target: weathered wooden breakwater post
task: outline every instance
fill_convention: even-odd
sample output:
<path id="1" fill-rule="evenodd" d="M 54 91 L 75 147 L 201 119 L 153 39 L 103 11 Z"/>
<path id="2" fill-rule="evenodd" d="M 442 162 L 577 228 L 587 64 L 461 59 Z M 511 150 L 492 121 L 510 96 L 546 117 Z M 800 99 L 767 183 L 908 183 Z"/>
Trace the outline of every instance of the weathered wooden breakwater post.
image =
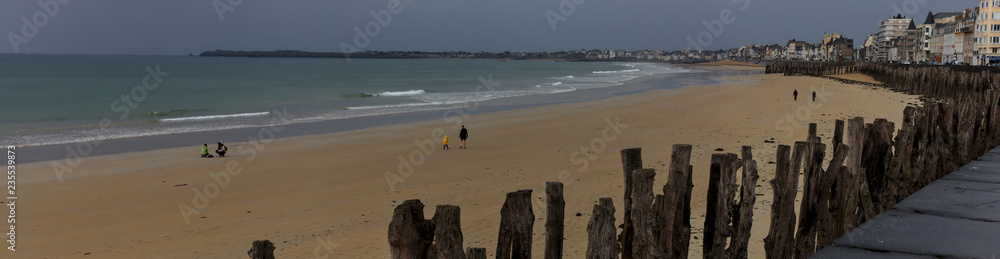
<path id="1" fill-rule="evenodd" d="M 672 151 L 668 183 L 664 185 L 663 190 L 664 205 L 661 210 L 663 224 L 661 224 L 659 245 L 661 252 L 671 258 L 688 258 L 691 230 L 690 216 L 691 212 L 691 191 L 693 186 L 692 177 L 693 168 L 690 164 L 690 157 L 693 146 L 685 144 L 675 144 Z"/>
<path id="2" fill-rule="evenodd" d="M 621 154 L 623 170 L 625 194 L 624 195 L 624 218 L 623 229 L 619 237 L 619 241 L 621 245 L 621 251 L 622 259 L 632 259 L 633 250 L 632 239 L 634 235 L 634 230 L 631 216 L 632 212 L 632 199 L 631 195 L 632 191 L 632 171 L 642 168 L 641 148 L 630 148 L 621 150 Z"/>
<path id="3" fill-rule="evenodd" d="M 430 246 L 433 241 L 435 228 L 434 223 L 430 220 L 426 220 L 423 213 L 424 205 L 418 200 L 407 200 L 395 208 L 392 221 L 390 223 L 388 233 L 388 238 L 390 246 L 390 251 L 393 259 L 411 259 L 426 258 Z"/>
<path id="4" fill-rule="evenodd" d="M 531 258 L 532 240 L 532 230 L 535 218 L 533 213 L 530 199 L 532 190 L 522 190 L 514 192 L 508 193 L 507 198 L 501 210 L 501 220 L 497 246 L 496 258 L 501 259 L 512 259 Z"/>
<path id="5" fill-rule="evenodd" d="M 632 172 L 632 191 L 631 195 L 632 199 L 632 211 L 631 216 L 633 225 L 632 252 L 634 258 L 657 258 L 662 257 L 656 247 L 653 229 L 654 217 L 653 202 L 654 198 L 653 189 L 653 184 L 655 173 L 653 169 L 638 169 Z"/>
<path id="6" fill-rule="evenodd" d="M 432 220 L 435 226 L 434 235 L 434 240 L 431 246 L 428 254 L 428 258 L 453 258 L 464 259 L 466 256 L 463 250 L 463 236 L 461 228 L 460 209 L 458 206 L 448 205 L 438 205 Z"/>
<path id="7" fill-rule="evenodd" d="M 547 206 L 546 221 L 545 226 L 546 232 L 545 255 L 545 259 L 557 259 L 563 257 L 564 218 L 565 204 L 563 197 L 563 184 L 559 182 L 546 182 Z"/>
<path id="8" fill-rule="evenodd" d="M 757 164 L 752 158 L 752 150 L 751 146 L 742 146 L 741 150 L 742 177 L 742 182 L 740 186 L 740 202 L 733 210 L 733 220 L 734 234 L 732 238 L 730 246 L 727 250 L 728 258 L 746 258 L 748 253 L 748 248 L 754 214 L 753 207 L 756 201 L 755 189 L 759 176 L 757 170 Z"/>
<path id="9" fill-rule="evenodd" d="M 616 239 L 615 216 L 614 218 L 615 209 L 611 198 L 605 197 L 600 199 L 598 204 L 594 206 L 593 212 L 587 226 L 588 240 L 586 255 L 586 259 L 608 259 L 606 258 L 618 259 L 621 251 L 619 244 Z"/>
<path id="10" fill-rule="evenodd" d="M 798 168 L 792 169 L 791 148 L 787 145 L 779 145 L 777 149 L 776 160 L 775 178 L 770 181 L 774 194 L 771 209 L 771 222 L 768 236 L 764 239 L 766 255 L 769 258 L 792 258 L 794 250 L 795 214 L 794 204 L 798 188 Z M 801 146 L 805 146 L 800 141 Z"/>
<path id="11" fill-rule="evenodd" d="M 249 257 L 252 259 L 275 259 L 274 252 L 275 248 L 272 242 L 268 240 L 258 240 L 253 242 L 251 249 L 247 252 Z"/>
<path id="12" fill-rule="evenodd" d="M 737 155 L 730 153 L 724 154 L 713 154 L 711 162 L 709 186 L 708 191 L 707 208 L 704 226 L 704 235 L 703 254 L 704 258 L 726 258 L 726 251 L 727 239 L 733 234 L 732 219 L 732 208 L 735 204 L 734 200 L 736 191 L 736 170 L 739 166 Z"/>

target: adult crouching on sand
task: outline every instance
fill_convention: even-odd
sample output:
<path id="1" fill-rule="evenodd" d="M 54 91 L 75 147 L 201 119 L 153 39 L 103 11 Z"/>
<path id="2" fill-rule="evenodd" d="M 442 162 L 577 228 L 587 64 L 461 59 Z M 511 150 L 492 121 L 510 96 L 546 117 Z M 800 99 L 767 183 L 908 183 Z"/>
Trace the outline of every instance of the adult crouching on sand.
<path id="1" fill-rule="evenodd" d="M 215 151 L 219 156 L 220 157 L 224 157 L 228 150 L 228 148 L 220 141 L 218 144 L 217 150 Z"/>
<path id="2" fill-rule="evenodd" d="M 459 135 L 461 143 L 460 149 L 467 149 L 466 146 L 466 141 L 469 135 L 467 129 L 462 124 L 462 128 Z"/>

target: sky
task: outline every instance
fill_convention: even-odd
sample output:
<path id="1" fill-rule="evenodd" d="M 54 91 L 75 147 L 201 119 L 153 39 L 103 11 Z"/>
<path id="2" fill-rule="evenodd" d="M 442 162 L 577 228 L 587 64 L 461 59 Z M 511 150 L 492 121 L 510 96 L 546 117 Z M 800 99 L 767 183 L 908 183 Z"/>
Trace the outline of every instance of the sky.
<path id="1" fill-rule="evenodd" d="M 878 22 L 899 13 L 923 23 L 928 12 L 959 11 L 978 6 L 978 0 L 566 0 L 292 0 L 270 1 L 233 0 L 0 0 L 0 35 L 6 36 L 0 43 L 0 53 L 43 54 L 180 55 L 218 49 L 237 50 L 298 50 L 331 52 L 371 50 L 529 52 L 585 49 L 642 50 L 726 49 L 752 44 L 783 44 L 792 38 L 817 44 L 825 33 L 837 32 L 861 44 L 867 35 L 876 33 Z"/>

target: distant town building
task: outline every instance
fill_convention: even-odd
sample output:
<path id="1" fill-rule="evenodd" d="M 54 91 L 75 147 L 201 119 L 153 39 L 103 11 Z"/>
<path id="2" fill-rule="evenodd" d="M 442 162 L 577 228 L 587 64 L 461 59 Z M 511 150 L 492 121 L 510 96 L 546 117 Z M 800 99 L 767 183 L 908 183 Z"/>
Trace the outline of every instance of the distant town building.
<path id="1" fill-rule="evenodd" d="M 976 60 L 983 64 L 991 64 L 1000 63 L 1000 0 L 980 0 L 980 4 L 978 14 L 976 36 L 975 35 L 978 53 Z"/>
<path id="2" fill-rule="evenodd" d="M 979 64 L 977 45 L 975 40 L 976 36 L 975 32 L 979 8 L 973 9 L 966 9 L 961 16 L 956 17 L 955 45 L 956 59 L 957 63 L 976 65 Z"/>
<path id="3" fill-rule="evenodd" d="M 788 41 L 786 45 L 785 55 L 787 59 L 794 60 L 812 60 L 816 53 L 815 46 L 812 45 L 804 41 L 798 41 L 793 39 Z"/>
<path id="4" fill-rule="evenodd" d="M 853 39 L 847 38 L 837 33 L 833 33 L 829 35 L 825 35 L 820 47 L 820 53 L 823 60 L 832 61 L 854 61 L 855 59 L 854 44 Z"/>
<path id="5" fill-rule="evenodd" d="M 933 57 L 931 53 L 931 38 L 935 24 L 935 20 L 934 16 L 932 12 L 928 12 L 928 15 L 924 22 L 916 26 L 919 36 L 918 42 L 919 50 L 915 51 L 915 56 L 914 60 L 918 62 L 930 62 Z"/>
<path id="6" fill-rule="evenodd" d="M 877 47 L 875 61 L 898 61 L 899 45 L 899 40 L 907 35 L 907 29 L 912 25 L 912 20 L 901 15 L 897 15 L 889 19 L 880 22 L 877 42 L 876 43 Z"/>
<path id="7" fill-rule="evenodd" d="M 857 55 L 859 60 L 874 61 L 877 55 L 877 44 L 878 34 L 872 34 L 868 35 L 865 41 L 859 49 Z"/>

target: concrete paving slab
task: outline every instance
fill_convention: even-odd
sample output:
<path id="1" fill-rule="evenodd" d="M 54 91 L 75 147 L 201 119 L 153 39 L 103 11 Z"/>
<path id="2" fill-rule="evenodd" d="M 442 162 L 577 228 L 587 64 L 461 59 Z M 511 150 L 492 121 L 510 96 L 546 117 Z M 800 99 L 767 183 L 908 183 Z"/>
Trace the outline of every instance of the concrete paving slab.
<path id="1" fill-rule="evenodd" d="M 992 258 L 1000 255 L 1000 225 L 996 222 L 987 222 L 906 212 L 893 209 L 882 214 L 860 226 L 834 242 L 835 246 L 867 250 L 942 257 L 983 258 Z"/>
<path id="2" fill-rule="evenodd" d="M 977 182 L 996 183 L 1000 184 L 1000 167 L 992 163 L 988 164 L 980 161 L 975 161 L 941 178 L 942 179 L 947 180 L 966 181 Z"/>
<path id="3" fill-rule="evenodd" d="M 947 180 L 937 180 L 897 204 L 893 209 L 908 212 L 974 220 L 1000 222 L 1000 184 L 992 183 Z"/>
<path id="4" fill-rule="evenodd" d="M 934 259 L 934 256 L 918 255 L 890 252 L 880 252 L 862 249 L 833 246 L 819 251 L 810 258 L 828 259 L 859 258 L 874 258 L 897 259 Z"/>
<path id="5" fill-rule="evenodd" d="M 999 162 L 1000 162 L 1000 152 L 995 152 L 997 153 L 992 152 L 988 153 L 987 153 L 977 159 L 980 161 Z"/>

